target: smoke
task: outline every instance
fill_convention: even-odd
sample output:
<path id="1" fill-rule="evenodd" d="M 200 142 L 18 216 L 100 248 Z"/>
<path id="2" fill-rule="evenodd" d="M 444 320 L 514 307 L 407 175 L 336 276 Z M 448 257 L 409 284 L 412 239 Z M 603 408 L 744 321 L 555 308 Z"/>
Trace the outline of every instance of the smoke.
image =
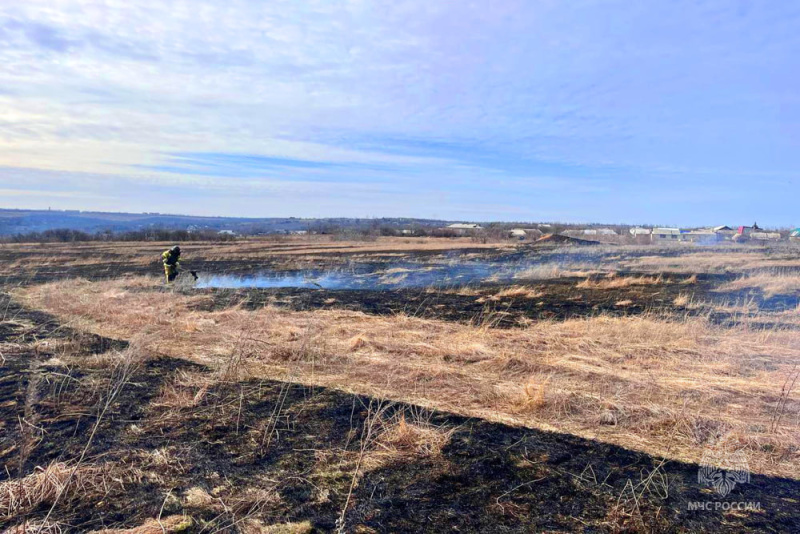
<path id="1" fill-rule="evenodd" d="M 543 252 L 539 251 L 503 255 L 496 258 L 467 258 L 448 255 L 438 259 L 384 263 L 367 263 L 352 265 L 346 268 L 314 269 L 295 271 L 263 271 L 247 275 L 219 274 L 200 275 L 196 288 L 318 288 L 336 290 L 389 290 L 437 287 L 444 288 L 487 283 L 514 283 L 578 275 L 597 268 L 598 255 L 575 251 L 565 254 L 563 250 Z"/>

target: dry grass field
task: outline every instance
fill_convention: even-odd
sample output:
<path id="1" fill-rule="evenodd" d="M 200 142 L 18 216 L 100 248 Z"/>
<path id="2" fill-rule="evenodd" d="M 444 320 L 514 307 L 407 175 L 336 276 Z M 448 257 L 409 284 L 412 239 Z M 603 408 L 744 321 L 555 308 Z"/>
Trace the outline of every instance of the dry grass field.
<path id="1" fill-rule="evenodd" d="M 206 297 L 173 293 L 165 295 L 155 279 L 136 278 L 101 282 L 75 280 L 42 285 L 15 294 L 27 306 L 52 313 L 71 326 L 115 339 L 134 339 L 145 351 L 189 359 L 216 369 L 228 368 L 234 360 L 242 378 L 259 376 L 330 387 L 364 395 L 391 399 L 481 418 L 572 433 L 680 460 L 698 462 L 704 446 L 726 440 L 747 451 L 749 464 L 755 472 L 781 476 L 798 476 L 798 414 L 795 395 L 779 414 L 774 409 L 785 385 L 800 369 L 800 335 L 795 330 L 716 327 L 705 317 L 650 315 L 619 317 L 598 316 L 560 321 L 543 321 L 512 330 L 491 328 L 491 315 L 482 324 L 464 325 L 403 315 L 384 317 L 339 310 L 292 311 L 271 306 L 249 311 L 235 307 L 212 312 L 195 310 Z M 522 294 L 508 288 L 497 295 Z"/>
<path id="2" fill-rule="evenodd" d="M 14 245 L 1 249 L 4 300 L 0 300 L 1 430 L 0 518 L 19 532 L 99 531 L 106 532 L 240 532 L 525 531 L 794 531 L 799 523 L 796 493 L 800 486 L 800 317 L 797 250 L 787 247 L 569 247 L 489 246 L 462 240 L 383 240 L 361 243 L 293 239 L 186 246 L 186 261 L 212 272 L 241 272 L 242 266 L 275 270 L 372 262 L 379 266 L 375 279 L 397 284 L 413 274 L 413 268 L 395 266 L 395 257 L 414 258 L 420 269 L 490 258 L 518 269 L 499 283 L 493 271 L 466 286 L 357 291 L 292 288 L 195 289 L 187 283 L 164 287 L 155 259 L 165 244 Z M 697 482 L 698 466 L 708 449 L 745 459 L 751 479 L 728 497 L 761 502 L 761 510 L 687 513 L 688 502 L 721 498 Z"/>

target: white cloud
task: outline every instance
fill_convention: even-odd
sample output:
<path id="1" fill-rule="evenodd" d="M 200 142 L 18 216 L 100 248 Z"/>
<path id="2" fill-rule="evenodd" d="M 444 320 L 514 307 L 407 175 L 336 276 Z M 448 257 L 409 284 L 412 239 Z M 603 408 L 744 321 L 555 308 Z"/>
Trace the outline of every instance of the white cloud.
<path id="1" fill-rule="evenodd" d="M 242 180 L 232 187 L 226 175 L 181 175 L 154 169 L 168 163 L 173 153 L 194 152 L 241 154 L 356 165 L 311 171 L 299 168 L 266 174 L 257 182 L 270 185 L 340 183 L 339 191 L 390 210 L 391 202 L 378 195 L 417 187 L 422 193 L 468 187 L 451 197 L 462 203 L 452 209 L 473 209 L 488 192 L 511 212 L 520 186 L 531 175 L 538 184 L 537 210 L 559 202 L 556 183 L 586 198 L 615 189 L 657 199 L 660 180 L 706 180 L 710 187 L 750 187 L 751 176 L 770 175 L 796 196 L 799 185 L 787 180 L 799 172 L 800 106 L 795 90 L 800 64 L 800 16 L 792 6 L 776 3 L 737 7 L 724 2 L 566 2 L 501 0 L 460 3 L 409 1 L 284 1 L 30 0 L 0 4 L 0 166 L 116 176 L 149 188 L 136 194 L 153 196 L 160 187 L 228 188 L 244 192 Z M 417 143 L 363 143 L 364 139 L 411 139 Z M 371 175 L 377 180 L 371 192 L 364 185 Z M 366 171 L 357 165 L 376 165 L 381 169 Z M 435 148 L 444 140 L 454 146 Z"/>

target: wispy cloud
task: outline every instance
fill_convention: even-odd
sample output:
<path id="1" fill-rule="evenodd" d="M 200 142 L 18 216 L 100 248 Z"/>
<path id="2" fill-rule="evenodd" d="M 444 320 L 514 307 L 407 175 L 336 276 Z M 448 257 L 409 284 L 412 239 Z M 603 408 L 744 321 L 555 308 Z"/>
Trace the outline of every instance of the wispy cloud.
<path id="1" fill-rule="evenodd" d="M 38 190 L 18 189 L 0 189 L 0 195 L 11 197 L 33 197 L 40 200 L 65 199 L 70 199 L 89 200 L 93 201 L 98 200 L 110 200 L 116 197 L 106 195 L 96 194 L 80 191 L 59 191 L 36 189 Z"/>
<path id="2" fill-rule="evenodd" d="M 296 210 L 295 215 L 354 214 L 457 215 L 461 218 L 543 218 L 734 223 L 739 216 L 777 224 L 793 224 L 795 209 L 782 200 L 800 195 L 800 99 L 796 92 L 800 69 L 800 9 L 790 3 L 662 2 L 482 0 L 465 4 L 403 0 L 386 1 L 282 2 L 199 0 L 193 2 L 28 0 L 0 4 L 0 166 L 0 186 L 8 188 L 24 168 L 41 190 L 57 191 L 66 182 L 78 193 L 98 182 L 125 191 L 91 207 L 123 210 L 180 200 L 180 211 L 262 215 L 264 209 Z M 61 196 L 64 207 L 80 207 L 80 198 Z M 220 191 L 227 191 L 225 203 L 213 202 Z"/>

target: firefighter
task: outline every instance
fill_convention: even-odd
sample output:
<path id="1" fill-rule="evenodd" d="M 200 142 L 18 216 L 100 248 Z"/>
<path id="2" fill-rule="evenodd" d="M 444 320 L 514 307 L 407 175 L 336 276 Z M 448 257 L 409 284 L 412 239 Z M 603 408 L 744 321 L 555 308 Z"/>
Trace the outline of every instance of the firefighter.
<path id="1" fill-rule="evenodd" d="M 164 267 L 166 280 L 169 284 L 176 278 L 180 271 L 180 265 L 179 261 L 181 252 L 181 248 L 177 245 L 162 253 L 162 260 Z"/>

